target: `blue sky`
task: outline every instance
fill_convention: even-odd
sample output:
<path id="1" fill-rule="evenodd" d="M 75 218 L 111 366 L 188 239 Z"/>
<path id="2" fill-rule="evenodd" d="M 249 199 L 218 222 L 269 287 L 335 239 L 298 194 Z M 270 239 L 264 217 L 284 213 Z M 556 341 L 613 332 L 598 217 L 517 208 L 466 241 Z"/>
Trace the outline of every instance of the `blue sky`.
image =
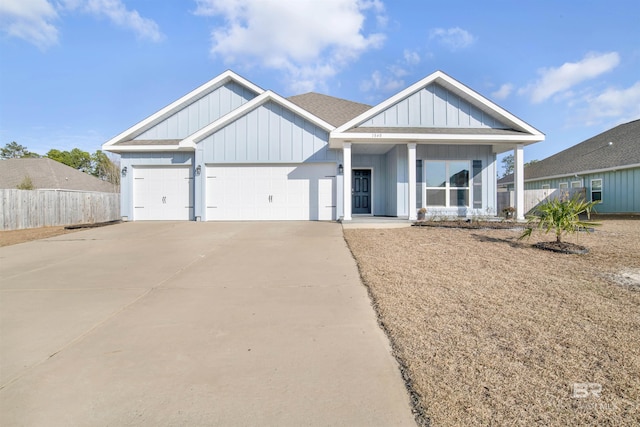
<path id="1" fill-rule="evenodd" d="M 52 148 L 67 150 L 77 147 L 92 153 L 107 140 L 229 68 L 258 85 L 286 96 L 314 91 L 369 104 L 376 104 L 436 70 L 441 70 L 485 96 L 546 134 L 546 141 L 525 148 L 525 160 L 542 159 L 616 125 L 640 118 L 640 6 L 636 0 L 582 1 L 505 1 L 307 0 L 1 0 L 0 5 L 0 145 L 15 141 L 42 155 Z"/>

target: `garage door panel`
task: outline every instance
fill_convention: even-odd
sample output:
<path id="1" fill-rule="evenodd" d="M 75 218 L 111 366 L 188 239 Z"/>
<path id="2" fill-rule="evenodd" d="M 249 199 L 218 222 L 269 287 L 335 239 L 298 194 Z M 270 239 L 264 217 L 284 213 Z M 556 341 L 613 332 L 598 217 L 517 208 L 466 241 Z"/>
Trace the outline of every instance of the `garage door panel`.
<path id="1" fill-rule="evenodd" d="M 134 202 L 134 220 L 190 220 L 193 216 L 193 180 L 190 167 L 134 167 L 134 192 L 133 196 Z"/>
<path id="2" fill-rule="evenodd" d="M 207 220 L 335 220 L 335 175 L 335 164 L 299 164 L 295 165 L 263 166 L 259 165 L 239 166 L 208 166 L 206 187 Z"/>

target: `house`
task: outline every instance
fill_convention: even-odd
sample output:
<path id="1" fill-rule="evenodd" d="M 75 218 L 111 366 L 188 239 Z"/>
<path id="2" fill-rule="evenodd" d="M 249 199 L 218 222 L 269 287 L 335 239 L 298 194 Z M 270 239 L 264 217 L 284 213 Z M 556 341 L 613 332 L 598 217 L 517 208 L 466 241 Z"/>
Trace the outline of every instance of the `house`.
<path id="1" fill-rule="evenodd" d="M 527 166 L 524 170 L 525 190 L 584 188 L 588 199 L 600 201 L 595 210 L 599 213 L 640 213 L 640 120 L 635 120 L 615 127 L 545 159 Z M 508 175 L 498 181 L 500 187 L 509 188 L 513 185 L 513 175 Z"/>
<path id="2" fill-rule="evenodd" d="M 101 192 L 117 192 L 118 188 L 112 184 L 75 169 L 64 164 L 48 158 L 18 158 L 12 159 L 0 160 L 0 188 L 7 189 L 15 189 L 20 185 L 30 180 L 33 189 L 47 189 Z"/>
<path id="3" fill-rule="evenodd" d="M 513 149 L 521 172 L 524 146 L 543 140 L 544 134 L 441 71 L 437 71 L 379 104 L 371 106 L 313 93 L 286 98 L 260 87 L 231 71 L 227 71 L 106 142 L 102 149 L 121 155 L 121 203 L 123 220 L 352 220 L 354 215 L 398 217 L 413 220 L 423 205 L 433 215 L 471 216 L 496 214 L 496 154 Z"/>

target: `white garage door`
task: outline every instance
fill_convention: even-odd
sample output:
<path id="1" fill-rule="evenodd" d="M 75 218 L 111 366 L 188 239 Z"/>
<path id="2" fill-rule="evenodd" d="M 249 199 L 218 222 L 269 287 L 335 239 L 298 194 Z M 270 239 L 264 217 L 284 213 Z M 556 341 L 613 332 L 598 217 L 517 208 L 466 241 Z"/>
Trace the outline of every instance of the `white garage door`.
<path id="1" fill-rule="evenodd" d="M 298 164 L 294 165 L 264 166 L 258 165 L 236 166 L 208 166 L 206 181 L 206 204 L 207 220 L 335 220 L 335 180 L 336 168 L 335 164 Z"/>
<path id="2" fill-rule="evenodd" d="M 191 220 L 193 216 L 193 178 L 191 172 L 191 167 L 134 167 L 133 210 L 134 220 Z"/>

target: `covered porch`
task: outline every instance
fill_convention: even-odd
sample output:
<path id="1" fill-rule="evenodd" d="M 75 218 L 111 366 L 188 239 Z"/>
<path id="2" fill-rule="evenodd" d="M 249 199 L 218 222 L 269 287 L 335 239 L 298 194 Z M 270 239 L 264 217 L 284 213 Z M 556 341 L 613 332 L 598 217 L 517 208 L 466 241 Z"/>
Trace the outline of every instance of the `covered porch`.
<path id="1" fill-rule="evenodd" d="M 391 143 L 364 141 L 343 141 L 342 146 L 342 162 L 337 183 L 338 217 L 345 221 L 350 221 L 365 217 L 392 218 L 409 221 L 417 220 L 419 209 L 425 208 L 427 217 L 439 219 L 452 218 L 492 218 L 498 216 L 496 179 L 497 173 L 496 154 L 512 150 L 516 158 L 516 168 L 520 168 L 518 176 L 522 177 L 523 160 L 522 162 L 523 144 L 490 143 L 480 144 L 464 143 L 456 144 L 434 141 Z M 518 219 L 524 219 L 524 197 L 517 207 Z M 521 178 L 520 195 L 524 194 L 524 183 Z"/>

